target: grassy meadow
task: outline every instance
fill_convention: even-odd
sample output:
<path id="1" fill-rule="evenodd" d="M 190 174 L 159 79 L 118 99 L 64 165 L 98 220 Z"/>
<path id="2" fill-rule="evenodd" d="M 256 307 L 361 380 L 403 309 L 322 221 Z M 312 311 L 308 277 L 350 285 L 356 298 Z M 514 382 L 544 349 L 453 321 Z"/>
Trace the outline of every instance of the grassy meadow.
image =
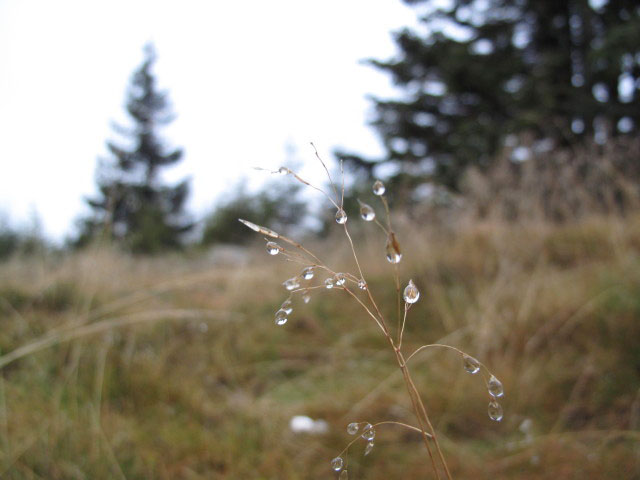
<path id="1" fill-rule="evenodd" d="M 136 259 L 103 247 L 68 256 L 16 259 L 0 264 L 0 479 L 301 479 L 338 478 L 328 464 L 351 439 L 345 426 L 352 421 L 415 423 L 403 380 L 387 343 L 365 312 L 341 290 L 313 290 L 309 304 L 294 296 L 291 318 L 285 326 L 275 326 L 273 315 L 287 295 L 280 282 L 299 273 L 302 267 L 266 253 L 262 242 L 248 248 L 245 261 L 223 263 L 207 253 Z M 482 378 L 465 373 L 458 354 L 442 349 L 427 349 L 410 361 L 412 371 L 455 479 L 640 479 L 640 216 L 593 218 L 565 225 L 532 222 L 525 225 L 471 222 L 433 228 L 400 222 L 397 229 L 405 257 L 399 266 L 402 286 L 412 277 L 423 295 L 409 312 L 404 349 L 409 352 L 426 343 L 445 343 L 462 349 L 486 364 L 505 385 L 504 420 L 495 423 L 487 417 L 488 396 Z M 395 425 L 378 426 L 373 452 L 363 457 L 364 441 L 357 442 L 349 451 L 348 468 L 351 479 L 434 478 L 421 436 Z M 372 227 L 365 233 L 354 229 L 354 238 L 371 290 L 388 315 L 394 318 L 396 300 L 391 267 L 384 259 L 384 241 Z M 345 237 L 337 234 L 325 240 L 304 243 L 336 271 L 356 272 Z M 288 424 L 295 414 L 327 421 L 327 433 L 294 433 Z M 311 282 L 320 283 L 326 277 L 319 271 Z"/>

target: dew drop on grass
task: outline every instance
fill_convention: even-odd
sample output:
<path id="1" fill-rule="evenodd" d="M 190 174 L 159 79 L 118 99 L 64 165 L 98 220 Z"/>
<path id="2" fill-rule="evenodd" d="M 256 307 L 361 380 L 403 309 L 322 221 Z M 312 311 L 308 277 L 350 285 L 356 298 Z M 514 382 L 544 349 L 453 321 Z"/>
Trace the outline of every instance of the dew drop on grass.
<path id="1" fill-rule="evenodd" d="M 289 291 L 291 291 L 299 287 L 300 283 L 297 277 L 293 277 L 283 282 L 283 286 Z"/>
<path id="2" fill-rule="evenodd" d="M 334 278 L 335 282 L 335 284 L 341 286 L 345 284 L 346 280 L 346 278 L 344 274 L 342 273 L 337 273 Z"/>
<path id="3" fill-rule="evenodd" d="M 341 208 L 336 212 L 335 216 L 336 222 L 339 224 L 345 224 L 347 221 L 347 215 L 345 211 Z"/>
<path id="4" fill-rule="evenodd" d="M 495 400 L 490 400 L 488 407 L 488 414 L 491 420 L 498 422 L 502 420 L 503 416 L 503 409 L 501 405 Z"/>
<path id="5" fill-rule="evenodd" d="M 385 249 L 385 254 L 386 258 L 389 262 L 393 264 L 397 264 L 401 261 L 402 257 L 400 250 L 400 248 L 394 233 L 392 231 L 388 237 Z"/>
<path id="6" fill-rule="evenodd" d="M 304 291 L 302 295 L 302 298 L 305 304 L 309 303 L 309 302 L 311 299 L 311 295 L 308 291 Z"/>
<path id="7" fill-rule="evenodd" d="M 276 312 L 275 317 L 275 321 L 276 325 L 281 326 L 287 323 L 288 317 L 287 318 L 287 313 L 284 309 L 280 309 Z"/>
<path id="8" fill-rule="evenodd" d="M 358 423 L 353 422 L 353 423 L 348 424 L 347 429 L 347 433 L 350 435 L 354 435 L 358 433 L 359 427 Z"/>
<path id="9" fill-rule="evenodd" d="M 376 180 L 373 185 L 372 189 L 374 194 L 378 196 L 383 196 L 386 190 L 386 189 L 384 185 L 380 180 Z"/>
<path id="10" fill-rule="evenodd" d="M 491 396 L 498 398 L 504 396 L 504 391 L 502 383 L 492 374 L 488 382 L 488 390 Z"/>
<path id="11" fill-rule="evenodd" d="M 331 468 L 335 471 L 340 471 L 343 467 L 344 463 L 342 458 L 338 456 L 338 457 L 333 458 L 331 461 Z"/>
<path id="12" fill-rule="evenodd" d="M 302 278 L 306 280 L 309 280 L 313 278 L 314 276 L 314 268 L 312 267 L 308 267 L 304 269 L 302 273 Z"/>
<path id="13" fill-rule="evenodd" d="M 281 306 L 281 309 L 285 311 L 288 316 L 292 311 L 292 301 L 289 299 L 288 299 L 284 301 Z"/>
<path id="14" fill-rule="evenodd" d="M 375 436 L 375 429 L 371 424 L 367 423 L 363 429 L 362 438 L 368 441 L 368 442 L 372 442 L 374 440 Z"/>
<path id="15" fill-rule="evenodd" d="M 476 374 L 480 369 L 480 364 L 477 359 L 468 355 L 464 354 L 463 357 L 463 366 L 465 370 L 466 371 L 471 374 Z"/>
<path id="16" fill-rule="evenodd" d="M 369 222 L 369 221 L 373 221 L 375 218 L 375 212 L 372 207 L 367 204 L 361 202 L 360 207 L 360 214 L 362 219 Z"/>
<path id="17" fill-rule="evenodd" d="M 339 480 L 348 480 L 348 472 L 346 469 L 342 471 L 339 476 Z"/>
<path id="18" fill-rule="evenodd" d="M 367 456 L 372 450 L 374 446 L 374 442 L 373 441 L 369 441 L 371 442 L 368 442 L 365 448 L 364 455 Z"/>
<path id="19" fill-rule="evenodd" d="M 269 241 L 271 242 L 267 242 L 266 246 L 267 252 L 271 255 L 277 255 L 282 249 L 282 247 L 276 243 Z"/>
<path id="20" fill-rule="evenodd" d="M 408 284 L 405 288 L 403 293 L 403 297 L 406 303 L 411 304 L 415 303 L 419 299 L 420 295 L 419 291 L 411 279 Z"/>
<path id="21" fill-rule="evenodd" d="M 367 290 L 367 286 L 366 282 L 362 279 L 358 281 L 358 288 L 362 290 Z"/>
<path id="22" fill-rule="evenodd" d="M 334 280 L 331 278 L 327 278 L 324 282 L 325 287 L 328 289 L 332 289 L 334 286 Z"/>

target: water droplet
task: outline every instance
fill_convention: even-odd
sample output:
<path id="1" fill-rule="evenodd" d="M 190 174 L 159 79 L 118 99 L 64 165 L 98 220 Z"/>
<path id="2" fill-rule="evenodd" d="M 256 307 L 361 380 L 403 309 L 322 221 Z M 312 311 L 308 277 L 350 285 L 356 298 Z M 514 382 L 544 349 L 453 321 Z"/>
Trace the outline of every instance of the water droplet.
<path id="1" fill-rule="evenodd" d="M 356 435 L 359 429 L 359 424 L 354 422 L 355 423 L 352 423 L 348 424 L 347 429 L 347 433 L 350 435 Z"/>
<path id="2" fill-rule="evenodd" d="M 490 400 L 488 407 L 488 414 L 491 420 L 498 421 L 498 422 L 502 420 L 504 412 L 502 407 L 496 400 Z"/>
<path id="3" fill-rule="evenodd" d="M 402 257 L 399 244 L 393 232 L 391 232 L 388 237 L 387 243 L 385 249 L 386 258 L 390 263 L 395 264 L 399 263 L 401 261 Z"/>
<path id="4" fill-rule="evenodd" d="M 335 471 L 340 471 L 343 467 L 344 463 L 342 458 L 338 456 L 331 460 L 331 468 Z"/>
<path id="5" fill-rule="evenodd" d="M 346 469 L 342 471 L 339 476 L 339 480 L 348 480 L 348 472 Z"/>
<path id="6" fill-rule="evenodd" d="M 334 278 L 335 282 L 335 284 L 341 286 L 345 284 L 346 280 L 346 278 L 344 274 L 342 273 L 337 273 Z"/>
<path id="7" fill-rule="evenodd" d="M 288 319 L 286 310 L 280 309 L 276 312 L 275 317 L 275 321 L 276 325 L 280 326 L 286 324 Z"/>
<path id="8" fill-rule="evenodd" d="M 309 303 L 309 302 L 311 299 L 311 295 L 308 291 L 304 291 L 302 295 L 302 298 L 305 304 Z"/>
<path id="9" fill-rule="evenodd" d="M 471 374 L 476 374 L 480 369 L 480 364 L 476 358 L 475 360 L 475 358 L 465 354 L 464 356 L 463 354 L 463 366 L 465 370 L 466 371 Z"/>
<path id="10" fill-rule="evenodd" d="M 368 441 L 368 442 L 372 442 L 374 440 L 375 436 L 375 429 L 371 424 L 367 423 L 363 429 L 362 438 Z"/>
<path id="11" fill-rule="evenodd" d="M 488 382 L 488 390 L 491 395 L 496 398 L 504 396 L 504 391 L 502 383 L 492 374 Z"/>
<path id="12" fill-rule="evenodd" d="M 329 289 L 333 288 L 334 286 L 334 280 L 331 278 L 327 278 L 324 282 L 326 288 Z"/>
<path id="13" fill-rule="evenodd" d="M 415 285 L 411 279 L 408 284 L 405 288 L 403 293 L 403 297 L 406 303 L 411 304 L 416 303 L 420 296 L 420 292 Z"/>
<path id="14" fill-rule="evenodd" d="M 336 212 L 335 216 L 336 222 L 339 224 L 345 224 L 347 221 L 347 215 L 345 211 L 341 208 Z"/>
<path id="15" fill-rule="evenodd" d="M 282 251 L 282 247 L 276 243 L 274 242 L 267 242 L 266 246 L 267 252 L 271 255 L 276 255 Z"/>
<path id="16" fill-rule="evenodd" d="M 285 311 L 288 316 L 292 311 L 292 301 L 289 299 L 288 299 L 284 301 L 281 306 L 281 309 Z"/>
<path id="17" fill-rule="evenodd" d="M 281 175 L 285 175 L 289 173 L 289 169 L 285 167 L 280 167 L 277 172 L 277 173 Z"/>
<path id="18" fill-rule="evenodd" d="M 376 180 L 373 185 L 372 191 L 373 190 L 374 195 L 381 196 L 385 194 L 386 189 L 384 185 L 380 180 Z"/>
<path id="19" fill-rule="evenodd" d="M 293 277 L 283 282 L 283 284 L 288 291 L 292 291 L 300 286 L 300 281 L 299 283 L 298 277 Z"/>
<path id="20" fill-rule="evenodd" d="M 367 456 L 372 450 L 374 446 L 374 442 L 373 441 L 369 441 L 371 442 L 368 442 L 365 448 L 364 455 Z"/>
<path id="21" fill-rule="evenodd" d="M 302 278 L 306 280 L 309 280 L 313 278 L 314 276 L 314 268 L 312 267 L 308 267 L 304 269 L 302 273 Z"/>
<path id="22" fill-rule="evenodd" d="M 360 214 L 362 219 L 369 222 L 369 221 L 373 221 L 375 218 L 375 212 L 371 206 L 367 204 L 361 202 L 360 205 Z"/>
<path id="23" fill-rule="evenodd" d="M 362 279 L 358 281 L 358 288 L 362 290 L 367 290 L 367 283 Z"/>

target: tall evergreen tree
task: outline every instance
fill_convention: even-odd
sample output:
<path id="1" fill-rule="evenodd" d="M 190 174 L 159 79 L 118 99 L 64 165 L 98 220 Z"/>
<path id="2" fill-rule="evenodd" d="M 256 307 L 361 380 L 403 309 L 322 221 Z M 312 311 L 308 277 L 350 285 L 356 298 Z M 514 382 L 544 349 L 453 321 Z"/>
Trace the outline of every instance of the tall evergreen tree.
<path id="1" fill-rule="evenodd" d="M 169 149 L 160 138 L 159 129 L 174 120 L 166 93 L 158 90 L 152 70 L 156 57 L 153 47 L 148 45 L 144 48 L 145 56 L 143 63 L 133 74 L 127 94 L 126 109 L 134 123 L 132 128 L 117 127 L 118 132 L 130 140 L 130 146 L 124 146 L 112 141 L 106 142 L 111 158 L 99 162 L 97 177 L 99 196 L 86 200 L 94 214 L 83 221 L 80 243 L 100 232 L 116 240 L 121 241 L 134 252 L 152 253 L 163 249 L 180 247 L 183 236 L 194 226 L 186 218 L 184 206 L 189 190 L 188 179 L 173 186 L 163 184 L 159 174 L 161 169 L 176 164 L 183 157 L 183 149 Z"/>
<path id="2" fill-rule="evenodd" d="M 458 188 L 462 171 L 468 166 L 486 167 L 507 140 L 528 139 L 526 147 L 553 148 L 595 140 L 598 144 L 619 135 L 636 135 L 640 126 L 640 9 L 637 0 L 452 0 L 445 4 L 431 0 L 403 0 L 421 10 L 419 30 L 404 29 L 394 35 L 400 54 L 390 61 L 371 60 L 372 65 L 389 74 L 404 93 L 402 98 L 393 100 L 374 98 L 375 116 L 372 124 L 383 140 L 387 155 L 380 159 L 366 159 L 354 154 L 335 152 L 354 168 L 370 173 L 374 165 L 389 162 L 401 166 L 400 175 L 416 175 L 440 182 L 454 189 Z"/>

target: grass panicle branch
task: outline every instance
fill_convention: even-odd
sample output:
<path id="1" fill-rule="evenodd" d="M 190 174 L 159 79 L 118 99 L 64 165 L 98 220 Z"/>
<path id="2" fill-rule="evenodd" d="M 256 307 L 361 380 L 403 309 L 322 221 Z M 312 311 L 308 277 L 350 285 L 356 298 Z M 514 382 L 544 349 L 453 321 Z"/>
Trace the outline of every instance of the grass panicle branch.
<path id="1" fill-rule="evenodd" d="M 278 233 L 243 219 L 239 220 L 254 231 L 282 241 L 295 250 L 268 241 L 267 250 L 272 255 L 282 254 L 288 260 L 304 264 L 303 274 L 285 281 L 283 285 L 290 291 L 289 295 L 276 315 L 276 325 L 285 325 L 291 312 L 291 298 L 293 294 L 309 295 L 309 291 L 323 288 L 343 291 L 357 303 L 373 321 L 389 344 L 401 372 L 418 426 L 414 426 L 391 420 L 386 420 L 375 423 L 362 422 L 349 424 L 347 432 L 360 435 L 350 442 L 331 463 L 333 471 L 342 471 L 340 478 L 348 478 L 343 457 L 348 454 L 349 448 L 361 438 L 367 442 L 365 455 L 373 449 L 376 426 L 392 424 L 399 425 L 419 433 L 424 443 L 435 478 L 452 480 L 452 475 L 424 402 L 412 377 L 408 361 L 425 349 L 441 347 L 452 350 L 461 356 L 465 371 L 474 374 L 481 371 L 489 392 L 489 414 L 492 420 L 502 420 L 502 409 L 495 399 L 503 395 L 502 385 L 481 362 L 455 347 L 437 343 L 424 345 L 416 349 L 406 359 L 403 349 L 403 340 L 407 318 L 411 305 L 419 300 L 420 292 L 411 279 L 402 294 L 401 288 L 399 264 L 403 256 L 399 240 L 392 226 L 392 213 L 385 194 L 386 188 L 379 179 L 372 186 L 373 194 L 379 197 L 385 213 L 385 225 L 378 220 L 372 207 L 359 200 L 361 218 L 366 221 L 373 221 L 385 235 L 385 257 L 391 265 L 396 299 L 396 336 L 392 336 L 388 321 L 370 289 L 348 226 L 348 217 L 344 209 L 344 168 L 340 162 L 341 184 L 340 193 L 325 163 L 319 155 L 315 145 L 311 144 L 315 155 L 326 172 L 333 196 L 302 178 L 288 167 L 281 167 L 271 173 L 291 176 L 295 180 L 322 193 L 337 210 L 336 221 L 343 229 L 357 273 L 342 272 L 323 263 L 318 256 L 298 242 Z M 325 271 L 330 275 L 321 285 L 303 284 L 314 277 L 313 270 Z M 349 287 L 347 282 L 355 283 L 364 294 L 364 298 Z"/>

